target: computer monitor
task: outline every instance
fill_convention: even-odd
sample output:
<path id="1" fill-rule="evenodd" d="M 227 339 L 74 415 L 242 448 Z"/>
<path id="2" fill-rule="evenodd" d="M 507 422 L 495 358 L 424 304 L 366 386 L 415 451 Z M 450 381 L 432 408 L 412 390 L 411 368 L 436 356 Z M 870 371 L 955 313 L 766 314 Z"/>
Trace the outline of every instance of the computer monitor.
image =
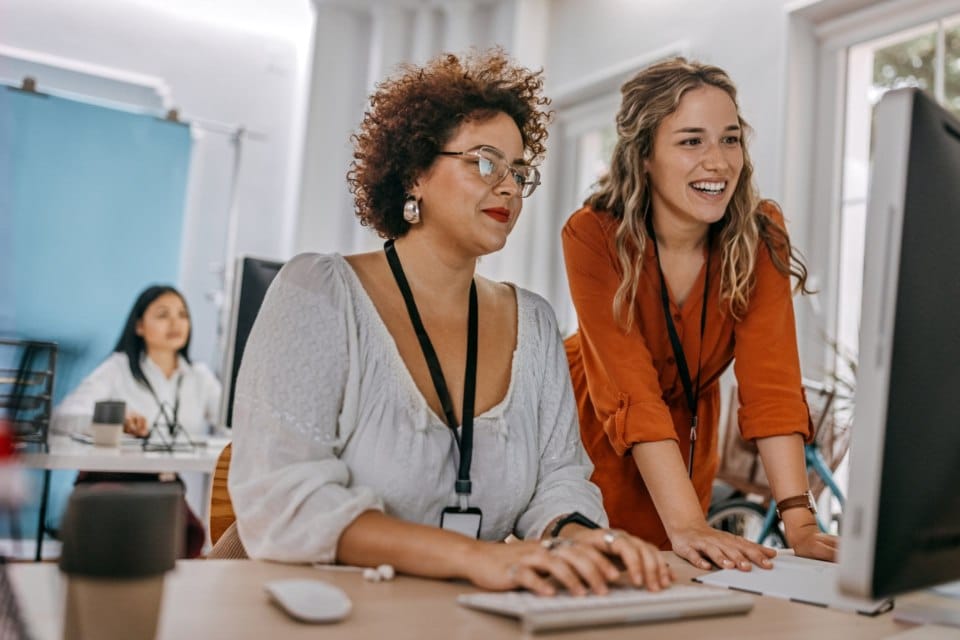
<path id="1" fill-rule="evenodd" d="M 283 266 L 282 262 L 249 257 L 238 257 L 235 270 L 234 285 L 222 367 L 223 385 L 220 412 L 220 424 L 227 427 L 232 426 L 232 411 L 236 379 L 246 342 L 266 292 L 274 278 Z"/>
<path id="2" fill-rule="evenodd" d="M 845 508 L 839 556 L 839 588 L 851 593 L 877 598 L 960 579 L 960 121 L 919 90 L 909 89 L 888 92 L 876 106 L 872 168 L 867 207 L 864 276 L 855 411 L 850 452 L 849 497 Z"/>

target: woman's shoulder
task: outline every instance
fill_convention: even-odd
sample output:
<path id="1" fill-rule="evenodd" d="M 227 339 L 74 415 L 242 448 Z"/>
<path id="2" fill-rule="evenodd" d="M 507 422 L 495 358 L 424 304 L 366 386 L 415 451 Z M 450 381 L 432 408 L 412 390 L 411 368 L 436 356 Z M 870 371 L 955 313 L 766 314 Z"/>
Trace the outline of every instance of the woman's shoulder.
<path id="1" fill-rule="evenodd" d="M 590 205 L 585 205 L 570 215 L 564 226 L 564 233 L 571 232 L 582 233 L 591 231 L 605 233 L 615 230 L 617 226 L 617 221 L 612 214 L 604 210 L 596 209 Z"/>
<path id="2" fill-rule="evenodd" d="M 537 333 L 547 332 L 551 337 L 558 325 L 555 312 L 549 301 L 539 294 L 532 291 L 516 285 L 511 285 L 516 291 L 518 310 L 518 327 L 521 322 L 527 323 Z"/>
<path id="3" fill-rule="evenodd" d="M 780 260 L 789 260 L 789 253 L 790 239 L 784 212 L 775 200 L 765 199 L 758 204 L 757 213 L 761 228 L 757 241 L 758 251 L 758 264 L 760 268 L 773 268 L 771 252 L 780 253 Z"/>
<path id="4" fill-rule="evenodd" d="M 777 202 L 771 199 L 764 199 L 759 202 L 757 209 L 758 214 L 768 220 L 774 222 L 785 229 L 785 217 L 782 209 Z"/>
<path id="5" fill-rule="evenodd" d="M 130 366 L 128 355 L 123 352 L 112 352 L 90 375 L 120 372 L 129 372 Z"/>
<path id="6" fill-rule="evenodd" d="M 294 302 L 301 302 L 322 300 L 327 304 L 339 305 L 350 298 L 350 268 L 342 255 L 336 254 L 302 253 L 290 259 L 282 268 L 270 288 L 278 290 L 272 296 L 277 300 L 282 299 Z"/>
<path id="7" fill-rule="evenodd" d="M 339 254 L 302 253 L 295 256 L 285 263 L 277 276 L 278 280 L 284 283 L 311 289 L 315 289 L 329 282 L 329 277 L 341 274 L 346 263 L 343 257 Z"/>
<path id="8" fill-rule="evenodd" d="M 190 362 L 189 366 L 193 373 L 203 380 L 208 381 L 210 380 L 217 381 L 217 378 L 208 364 L 204 362 Z"/>

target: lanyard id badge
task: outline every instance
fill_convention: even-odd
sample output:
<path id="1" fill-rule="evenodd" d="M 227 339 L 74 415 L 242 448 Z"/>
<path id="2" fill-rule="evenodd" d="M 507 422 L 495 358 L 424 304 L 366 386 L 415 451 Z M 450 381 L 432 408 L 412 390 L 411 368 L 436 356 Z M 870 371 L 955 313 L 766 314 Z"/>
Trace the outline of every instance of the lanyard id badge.
<path id="1" fill-rule="evenodd" d="M 440 528 L 478 539 L 483 515 L 479 508 L 469 506 L 469 498 L 472 488 L 470 473 L 472 454 L 474 402 L 475 398 L 478 340 L 478 302 L 475 282 L 471 282 L 468 321 L 466 362 L 463 399 L 461 415 L 462 421 L 459 435 L 452 402 L 438 358 L 421 319 L 414 299 L 392 240 L 388 240 L 383 247 L 390 267 L 402 295 L 431 375 L 432 381 L 443 410 L 447 422 L 460 453 L 455 490 L 458 497 L 458 505 L 444 508 L 440 518 Z"/>
<path id="2" fill-rule="evenodd" d="M 458 533 L 475 539 L 479 538 L 482 519 L 482 513 L 480 509 L 475 507 L 468 507 L 462 510 L 459 506 L 443 508 L 440 520 L 440 528 Z"/>

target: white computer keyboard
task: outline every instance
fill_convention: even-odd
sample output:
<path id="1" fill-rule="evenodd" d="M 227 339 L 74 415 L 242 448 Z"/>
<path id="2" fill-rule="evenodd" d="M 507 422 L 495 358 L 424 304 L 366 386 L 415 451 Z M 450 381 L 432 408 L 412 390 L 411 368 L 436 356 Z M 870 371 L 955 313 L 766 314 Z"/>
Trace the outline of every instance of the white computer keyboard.
<path id="1" fill-rule="evenodd" d="M 607 595 L 574 596 L 567 594 L 545 597 L 528 592 L 480 593 L 459 595 L 458 601 L 461 605 L 520 619 L 525 629 L 532 631 L 612 624 L 625 624 L 668 620 L 691 617 L 745 613 L 752 608 L 753 600 L 748 595 L 727 590 L 685 585 L 675 585 L 659 592 L 625 588 L 612 589 Z"/>

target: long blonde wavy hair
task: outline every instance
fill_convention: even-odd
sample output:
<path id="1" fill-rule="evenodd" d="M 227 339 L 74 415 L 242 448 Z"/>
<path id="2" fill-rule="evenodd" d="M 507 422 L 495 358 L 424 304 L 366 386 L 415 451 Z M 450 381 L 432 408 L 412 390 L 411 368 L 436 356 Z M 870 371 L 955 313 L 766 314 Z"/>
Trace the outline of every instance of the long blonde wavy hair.
<path id="1" fill-rule="evenodd" d="M 720 68 L 676 57 L 652 65 L 640 71 L 621 87 L 622 103 L 616 119 L 618 138 L 613 151 L 610 169 L 599 181 L 597 188 L 584 203 L 612 215 L 620 222 L 614 236 L 622 280 L 613 299 L 613 312 L 623 330 L 628 333 L 633 323 L 637 288 L 648 238 L 647 225 L 651 207 L 651 190 L 643 162 L 652 155 L 654 137 L 662 121 L 677 110 L 681 99 L 687 91 L 707 85 L 719 88 L 728 94 L 737 108 L 739 124 L 745 135 L 750 127 L 739 113 L 736 88 L 726 73 Z M 797 278 L 796 290 L 806 293 L 807 270 L 798 253 L 791 246 L 785 229 L 760 211 L 760 199 L 754 183 L 752 162 L 744 144 L 743 149 L 743 168 L 724 217 L 713 225 L 714 241 L 720 252 L 720 299 L 735 319 L 740 319 L 746 311 L 755 279 L 754 274 L 759 238 L 769 247 L 772 262 L 780 273 Z"/>

